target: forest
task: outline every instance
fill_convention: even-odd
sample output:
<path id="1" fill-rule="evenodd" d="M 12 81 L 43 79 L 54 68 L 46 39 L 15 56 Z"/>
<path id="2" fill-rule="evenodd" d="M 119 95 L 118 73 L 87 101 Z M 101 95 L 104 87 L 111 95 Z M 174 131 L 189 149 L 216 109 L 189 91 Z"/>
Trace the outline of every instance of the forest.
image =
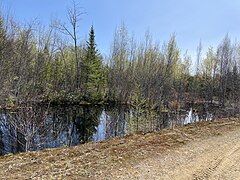
<path id="1" fill-rule="evenodd" d="M 191 57 L 187 51 L 182 52 L 177 43 L 175 34 L 171 35 L 168 41 L 161 44 L 157 43 L 152 39 L 151 34 L 147 31 L 144 40 L 139 40 L 129 35 L 127 27 L 122 23 L 115 31 L 111 45 L 110 54 L 103 56 L 98 49 L 95 34 L 94 26 L 89 27 L 89 35 L 85 43 L 77 38 L 79 18 L 83 14 L 74 6 L 67 11 L 69 22 L 65 23 L 56 21 L 47 28 L 38 23 L 33 22 L 22 25 L 9 16 L 0 15 L 0 103 L 2 107 L 13 108 L 29 103 L 82 104 L 97 104 L 112 103 L 129 104 L 133 106 L 149 107 L 155 109 L 168 109 L 172 111 L 178 111 L 187 105 L 193 106 L 198 103 L 204 103 L 207 108 L 211 104 L 215 104 L 220 107 L 230 107 L 237 113 L 239 109 L 240 81 L 240 42 L 232 41 L 227 33 L 217 47 L 209 47 L 207 53 L 203 54 L 201 41 L 196 49 L 197 57 Z"/>

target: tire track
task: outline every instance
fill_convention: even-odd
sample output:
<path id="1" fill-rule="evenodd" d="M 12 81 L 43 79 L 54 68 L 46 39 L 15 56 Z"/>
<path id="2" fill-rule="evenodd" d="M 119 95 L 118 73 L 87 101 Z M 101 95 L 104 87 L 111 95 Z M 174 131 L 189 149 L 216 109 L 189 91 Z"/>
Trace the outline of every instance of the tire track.
<path id="1" fill-rule="evenodd" d="M 193 180 L 202 180 L 209 179 L 209 178 L 215 171 L 221 163 L 222 161 L 222 159 L 220 159 L 216 160 L 213 164 L 212 162 L 212 165 L 208 167 L 209 168 L 203 170 L 198 173 L 193 175 L 194 176 Z"/>
<path id="2" fill-rule="evenodd" d="M 194 176 L 193 180 L 203 180 L 210 179 L 213 174 L 221 174 L 222 169 L 225 169 L 227 165 L 228 167 L 229 165 L 229 163 L 226 163 L 224 162 L 231 161 L 231 159 L 233 159 L 235 153 L 236 153 L 240 150 L 240 146 L 238 145 L 237 144 L 234 148 L 225 155 L 222 157 L 217 158 L 216 160 L 211 163 L 211 165 L 197 173 L 192 176 Z"/>

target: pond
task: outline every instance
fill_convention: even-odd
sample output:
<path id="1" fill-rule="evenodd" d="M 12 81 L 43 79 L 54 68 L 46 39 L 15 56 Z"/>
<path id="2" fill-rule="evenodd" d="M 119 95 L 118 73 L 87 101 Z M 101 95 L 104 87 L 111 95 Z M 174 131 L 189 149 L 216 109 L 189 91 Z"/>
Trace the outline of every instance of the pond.
<path id="1" fill-rule="evenodd" d="M 62 107 L 56 106 L 48 108 L 42 107 L 29 107 L 21 108 L 14 112 L 6 111 L 2 111 L 0 115 L 0 156 L 9 153 L 13 153 L 59 147 L 64 146 L 73 146 L 92 141 L 94 142 L 108 139 L 115 137 L 133 133 L 157 131 L 163 128 L 201 121 L 212 120 L 212 116 L 209 112 L 199 113 L 193 112 L 192 108 L 191 110 L 180 113 L 159 112 L 143 109 L 133 109 L 128 106 L 121 105 L 117 106 L 74 106 Z"/>

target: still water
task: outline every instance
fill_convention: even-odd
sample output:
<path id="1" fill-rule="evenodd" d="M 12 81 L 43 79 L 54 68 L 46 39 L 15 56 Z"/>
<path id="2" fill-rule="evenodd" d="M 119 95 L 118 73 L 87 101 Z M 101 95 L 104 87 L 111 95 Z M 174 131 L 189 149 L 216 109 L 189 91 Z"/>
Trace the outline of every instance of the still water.
<path id="1" fill-rule="evenodd" d="M 0 115 L 0 155 L 19 152 L 66 146 L 72 146 L 92 141 L 99 141 L 132 133 L 157 131 L 163 128 L 170 127 L 177 125 L 182 125 L 199 121 L 212 120 L 212 115 L 207 112 L 201 113 L 194 113 L 191 109 L 183 113 L 172 113 L 166 112 L 162 113 L 154 111 L 141 109 L 135 109 L 122 105 L 113 107 L 107 106 L 74 106 L 62 107 L 38 108 L 23 108 L 14 112 L 2 111 Z"/>

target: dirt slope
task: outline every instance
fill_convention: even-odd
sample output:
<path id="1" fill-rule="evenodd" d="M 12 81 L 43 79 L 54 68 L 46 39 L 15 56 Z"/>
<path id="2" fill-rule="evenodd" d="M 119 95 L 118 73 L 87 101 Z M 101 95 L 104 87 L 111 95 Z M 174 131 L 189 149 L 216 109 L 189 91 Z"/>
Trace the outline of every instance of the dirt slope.
<path id="1" fill-rule="evenodd" d="M 236 119 L 226 120 L 227 119 L 216 122 L 206 123 L 200 123 L 154 133 L 132 135 L 122 138 L 113 139 L 99 143 L 90 143 L 70 148 L 63 148 L 6 156 L 0 158 L 0 179 L 97 179 L 162 179 L 166 180 L 183 179 L 230 179 L 228 180 L 240 179 L 240 121 Z"/>
<path id="2" fill-rule="evenodd" d="M 227 179 L 231 180 L 240 179 L 240 129 L 217 136 L 209 137 L 205 139 L 202 139 L 188 143 L 184 146 L 173 150 L 165 154 L 159 154 L 153 157 L 148 158 L 140 162 L 136 165 L 120 173 L 119 172 L 115 174 L 120 179 L 162 179 L 167 180 L 180 179 L 184 180 L 191 179 L 197 180 L 210 179 Z"/>

